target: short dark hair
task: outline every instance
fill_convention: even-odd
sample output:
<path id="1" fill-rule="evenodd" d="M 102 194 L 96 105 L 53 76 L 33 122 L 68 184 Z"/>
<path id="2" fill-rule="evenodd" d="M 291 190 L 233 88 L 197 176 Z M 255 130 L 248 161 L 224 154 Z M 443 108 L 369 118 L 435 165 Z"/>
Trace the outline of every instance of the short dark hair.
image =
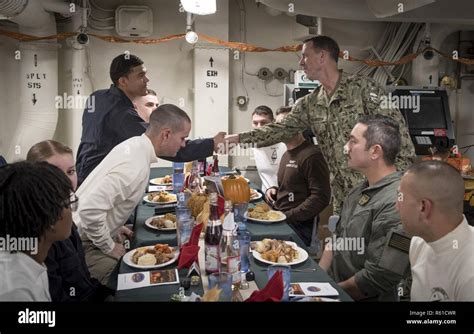
<path id="1" fill-rule="evenodd" d="M 446 162 L 434 160 L 429 160 L 416 163 L 409 167 L 406 173 L 412 174 L 416 177 L 413 178 L 416 190 L 420 192 L 420 187 L 425 187 L 421 190 L 425 194 L 417 194 L 423 196 L 431 196 L 437 199 L 438 204 L 442 206 L 444 211 L 449 211 L 463 213 L 464 189 L 464 182 L 459 170 Z M 438 189 L 441 191 L 436 191 Z"/>
<path id="2" fill-rule="evenodd" d="M 261 105 L 257 107 L 256 107 L 254 111 L 252 112 L 252 116 L 256 115 L 261 116 L 267 116 L 272 122 L 274 119 L 273 112 L 271 108 L 265 105 Z"/>
<path id="3" fill-rule="evenodd" d="M 315 37 L 309 38 L 305 40 L 304 39 L 304 43 L 312 42 L 315 49 L 324 50 L 328 52 L 333 60 L 337 63 L 339 58 L 340 49 L 339 46 L 335 40 L 330 37 L 321 35 Z"/>
<path id="4" fill-rule="evenodd" d="M 170 127 L 173 132 L 180 131 L 183 127 L 183 123 L 186 122 L 191 123 L 191 120 L 185 111 L 184 111 L 175 105 L 171 104 L 162 104 L 157 107 L 150 115 L 150 128 L 153 128 L 154 130 L 158 130 L 164 127 Z"/>
<path id="5" fill-rule="evenodd" d="M 110 77 L 114 85 L 118 86 L 118 80 L 122 77 L 127 76 L 131 71 L 133 67 L 138 66 L 145 63 L 138 57 L 134 55 L 130 54 L 121 54 L 114 58 L 111 64 L 110 69 Z"/>
<path id="6" fill-rule="evenodd" d="M 39 238 L 53 225 L 61 218 L 63 209 L 69 207 L 71 195 L 73 191 L 72 184 L 66 175 L 57 167 L 46 162 L 31 162 L 23 161 L 5 165 L 0 168 L 0 236 L 21 237 L 34 237 Z"/>
<path id="7" fill-rule="evenodd" d="M 286 114 L 290 112 L 291 112 L 292 108 L 293 107 L 285 106 L 281 106 L 283 107 L 279 107 L 276 112 L 276 116 L 280 115 L 281 114 Z"/>
<path id="8" fill-rule="evenodd" d="M 391 118 L 383 115 L 364 115 L 356 122 L 367 125 L 367 129 L 363 135 L 367 142 L 366 145 L 366 149 L 368 149 L 374 145 L 380 145 L 383 150 L 383 158 L 387 165 L 394 165 L 401 146 L 401 138 L 398 124 Z"/>

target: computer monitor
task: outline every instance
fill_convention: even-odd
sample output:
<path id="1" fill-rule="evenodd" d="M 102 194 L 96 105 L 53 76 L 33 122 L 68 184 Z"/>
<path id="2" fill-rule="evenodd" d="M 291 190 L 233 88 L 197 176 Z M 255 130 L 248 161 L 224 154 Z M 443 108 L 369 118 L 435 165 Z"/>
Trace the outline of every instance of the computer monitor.
<path id="1" fill-rule="evenodd" d="M 436 148 L 436 151 L 443 152 L 448 151 L 455 143 L 454 133 L 449 108 L 449 102 L 446 90 L 438 88 L 399 87 L 390 87 L 394 90 L 389 93 L 389 99 L 393 106 L 398 107 L 406 120 L 410 136 L 414 144 L 417 155 L 426 155 L 431 154 L 430 148 Z"/>

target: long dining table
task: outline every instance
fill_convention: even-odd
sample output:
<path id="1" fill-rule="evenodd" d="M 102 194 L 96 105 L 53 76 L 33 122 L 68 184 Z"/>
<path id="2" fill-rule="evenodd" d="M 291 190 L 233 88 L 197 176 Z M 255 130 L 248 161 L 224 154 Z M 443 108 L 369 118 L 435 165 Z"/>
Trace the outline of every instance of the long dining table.
<path id="1" fill-rule="evenodd" d="M 177 246 L 176 230 L 168 231 L 151 230 L 145 223 L 146 219 L 155 215 L 173 211 L 172 207 L 163 208 L 143 201 L 138 205 L 133 218 L 134 224 L 133 230 L 134 234 L 130 244 L 130 249 L 146 246 L 154 245 L 158 243 Z M 251 235 L 251 241 L 257 241 L 267 238 L 291 241 L 295 242 L 299 247 L 306 249 L 305 245 L 296 233 L 285 221 L 269 224 L 263 224 L 247 220 L 246 226 Z M 116 291 L 115 301 L 170 301 L 174 295 L 179 293 L 180 284 L 150 286 L 134 289 Z M 328 282 L 339 292 L 339 301 L 352 301 L 351 297 L 333 281 L 331 277 L 310 257 L 302 263 L 292 266 L 291 282 Z M 250 270 L 254 272 L 255 282 L 250 282 L 248 290 L 241 290 L 241 299 L 248 297 L 254 290 L 263 288 L 267 282 L 267 274 L 266 270 L 269 265 L 259 261 L 250 254 Z M 207 289 L 207 278 L 204 272 L 204 241 L 200 240 L 200 248 L 199 260 L 201 271 L 201 279 L 199 285 L 192 286 L 185 290 L 186 295 L 194 293 L 202 296 Z M 139 272 L 145 270 L 131 267 L 122 260 L 117 269 L 111 282 L 116 285 L 117 275 L 121 274 Z M 151 168 L 150 179 L 172 174 L 172 168 Z M 189 269 L 182 269 L 178 271 L 181 283 L 186 277 Z M 177 267 L 177 261 L 165 267 L 158 269 L 173 269 Z M 226 172 L 230 169 L 221 168 Z"/>

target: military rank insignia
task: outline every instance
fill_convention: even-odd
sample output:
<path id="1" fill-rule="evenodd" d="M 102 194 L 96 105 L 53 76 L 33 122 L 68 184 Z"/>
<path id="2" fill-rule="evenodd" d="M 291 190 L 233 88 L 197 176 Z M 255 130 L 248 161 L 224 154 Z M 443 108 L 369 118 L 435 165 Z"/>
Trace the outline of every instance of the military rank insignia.
<path id="1" fill-rule="evenodd" d="M 361 196 L 358 203 L 361 207 L 362 206 L 366 205 L 369 201 L 370 200 L 370 196 L 369 196 L 365 194 Z"/>

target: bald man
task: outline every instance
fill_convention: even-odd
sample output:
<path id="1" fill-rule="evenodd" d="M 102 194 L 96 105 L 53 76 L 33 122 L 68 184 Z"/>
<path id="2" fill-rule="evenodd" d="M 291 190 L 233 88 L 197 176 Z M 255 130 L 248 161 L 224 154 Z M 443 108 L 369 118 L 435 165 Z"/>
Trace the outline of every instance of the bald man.
<path id="1" fill-rule="evenodd" d="M 399 211 L 404 229 L 409 234 L 414 236 L 411 241 L 409 254 L 413 281 L 411 289 L 411 301 L 474 301 L 474 228 L 468 225 L 466 218 L 462 215 L 463 209 L 464 183 L 460 173 L 454 168 L 446 163 L 438 161 L 426 161 L 414 165 L 407 170 L 400 183 L 397 207 Z"/>

